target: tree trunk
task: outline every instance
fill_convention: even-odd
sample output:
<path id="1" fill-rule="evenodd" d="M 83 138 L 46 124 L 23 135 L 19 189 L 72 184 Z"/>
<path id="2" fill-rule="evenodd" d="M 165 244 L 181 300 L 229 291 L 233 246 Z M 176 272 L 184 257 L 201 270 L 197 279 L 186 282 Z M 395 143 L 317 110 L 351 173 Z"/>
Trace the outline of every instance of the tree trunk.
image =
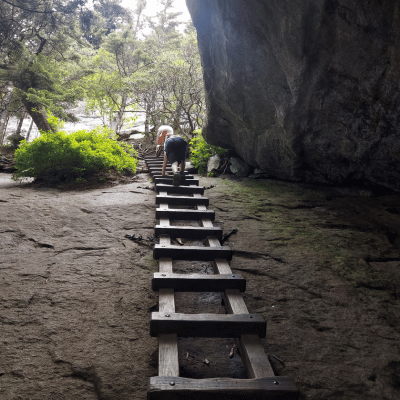
<path id="1" fill-rule="evenodd" d="M 181 107 L 179 106 L 178 105 L 174 113 L 171 113 L 173 118 L 173 121 L 172 126 L 175 132 L 176 131 L 181 131 L 180 126 L 180 119 Z"/>
<path id="2" fill-rule="evenodd" d="M 6 137 L 6 132 L 9 120 L 9 115 L 8 110 L 5 117 L 5 120 L 3 126 L 3 132 L 0 131 L 0 145 L 3 145 L 5 137 Z"/>
<path id="3" fill-rule="evenodd" d="M 31 117 L 39 130 L 40 131 L 50 132 L 53 133 L 55 132 L 50 125 L 47 120 L 47 117 L 44 110 L 42 105 L 40 104 L 35 104 L 31 103 L 26 100 L 24 100 L 24 105 L 28 113 Z"/>
<path id="4" fill-rule="evenodd" d="M 125 110 L 127 101 L 127 96 L 124 95 L 122 98 L 121 105 L 117 114 L 113 121 L 114 128 L 113 126 L 110 128 L 114 129 L 116 134 L 120 134 L 119 133 L 122 127 L 124 121 L 123 120 Z"/>
<path id="5" fill-rule="evenodd" d="M 13 91 L 13 83 L 9 80 L 3 100 L 1 104 L 0 123 L 0 144 L 2 144 L 4 140 L 8 121 L 8 112 L 7 107 L 11 100 Z"/>
<path id="6" fill-rule="evenodd" d="M 149 109 L 148 104 L 146 104 L 145 111 L 145 120 L 144 125 L 145 129 L 145 133 L 146 137 L 150 132 L 149 121 Z"/>
<path id="7" fill-rule="evenodd" d="M 30 125 L 30 126 L 27 133 L 26 141 L 28 142 L 30 137 L 31 129 L 32 131 L 33 122 L 34 122 L 32 118 Z"/>
<path id="8" fill-rule="evenodd" d="M 15 131 L 16 135 L 19 135 L 21 131 L 22 125 L 26 115 L 26 113 L 27 112 L 23 111 L 20 118 L 17 128 L 16 133 Z"/>

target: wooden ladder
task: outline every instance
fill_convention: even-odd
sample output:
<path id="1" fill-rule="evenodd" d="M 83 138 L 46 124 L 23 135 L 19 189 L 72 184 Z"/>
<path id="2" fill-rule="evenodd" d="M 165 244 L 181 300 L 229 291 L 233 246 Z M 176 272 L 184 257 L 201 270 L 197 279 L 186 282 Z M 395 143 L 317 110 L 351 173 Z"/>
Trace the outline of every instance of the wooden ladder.
<path id="1" fill-rule="evenodd" d="M 187 174 L 178 187 L 172 186 L 172 177 L 161 177 L 162 159 L 157 157 L 146 157 L 145 161 L 156 186 L 156 217 L 160 222 L 155 228 L 155 236 L 159 238 L 159 243 L 154 246 L 153 257 L 159 261 L 159 272 L 154 274 L 152 282 L 152 289 L 159 292 L 159 312 L 152 312 L 150 324 L 150 335 L 159 339 L 159 371 L 158 376 L 150 378 L 148 384 L 148 400 L 159 399 L 221 400 L 226 399 L 298 399 L 298 392 L 292 378 L 283 376 L 275 376 L 260 339 L 266 337 L 266 323 L 259 314 L 250 314 L 241 295 L 246 287 L 246 280 L 239 274 L 233 273 L 228 262 L 232 257 L 232 252 L 229 247 L 221 245 L 222 229 L 213 225 L 214 211 L 208 210 L 209 199 L 203 196 L 204 188 L 198 186 L 198 180 Z M 247 371 L 248 379 L 219 378 L 193 379 L 179 377 L 178 346 L 178 336 L 191 337 L 222 337 L 237 338 L 240 354 Z M 228 314 L 189 314 L 175 313 L 174 291 L 189 292 L 222 292 Z M 173 260 L 213 261 L 214 274 L 173 274 Z M 177 238 L 206 240 L 207 246 L 176 246 L 171 244 L 171 239 Z M 201 226 L 171 226 L 169 221 L 174 219 L 179 220 L 198 220 Z M 180 209 L 173 206 L 191 206 L 196 209 Z M 167 172 L 171 173 L 171 169 L 168 165 Z"/>

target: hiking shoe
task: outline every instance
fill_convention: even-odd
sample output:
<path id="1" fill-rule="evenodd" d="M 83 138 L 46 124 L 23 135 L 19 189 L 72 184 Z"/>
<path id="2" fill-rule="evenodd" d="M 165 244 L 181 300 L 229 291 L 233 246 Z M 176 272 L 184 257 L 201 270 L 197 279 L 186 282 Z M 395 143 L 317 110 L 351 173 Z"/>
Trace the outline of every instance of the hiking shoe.
<path id="1" fill-rule="evenodd" d="M 184 172 L 180 172 L 180 179 L 185 180 L 185 176 Z"/>
<path id="2" fill-rule="evenodd" d="M 180 175 L 179 173 L 175 173 L 173 177 L 173 185 L 175 186 L 179 186 L 180 180 Z"/>

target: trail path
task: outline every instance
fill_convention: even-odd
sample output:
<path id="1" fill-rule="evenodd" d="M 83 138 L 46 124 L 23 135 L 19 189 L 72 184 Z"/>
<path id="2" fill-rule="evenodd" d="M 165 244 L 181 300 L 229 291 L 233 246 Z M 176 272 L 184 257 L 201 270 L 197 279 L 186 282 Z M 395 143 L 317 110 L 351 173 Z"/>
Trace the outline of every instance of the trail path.
<path id="1" fill-rule="evenodd" d="M 151 277 L 156 268 L 150 247 L 125 238 L 126 234 L 154 235 L 154 196 L 148 174 L 141 174 L 134 183 L 89 191 L 63 191 L 19 185 L 10 180 L 10 175 L 0 173 L 0 396 L 2 400 L 77 399 L 144 400 L 148 377 L 157 375 L 157 340 L 149 337 L 149 314 L 156 309 L 158 301 L 150 286 Z M 226 233 L 235 227 L 239 230 L 227 242 L 234 252 L 231 268 L 244 275 L 248 285 L 244 300 L 251 312 L 262 314 L 267 321 L 266 351 L 277 374 L 293 376 L 304 399 L 394 399 L 400 394 L 400 304 L 400 195 L 376 197 L 356 197 L 344 190 L 311 187 L 279 182 L 203 178 L 201 184 L 209 189 L 205 192 L 217 214 L 216 222 Z M 240 377 L 243 372 L 236 349 L 228 371 L 221 370 L 232 350 L 224 344 L 216 352 L 215 345 L 197 347 L 187 339 L 182 346 L 191 351 L 181 353 L 182 376 L 203 377 L 218 373 Z M 215 296 L 211 299 L 200 294 L 194 313 L 210 301 L 221 307 Z"/>

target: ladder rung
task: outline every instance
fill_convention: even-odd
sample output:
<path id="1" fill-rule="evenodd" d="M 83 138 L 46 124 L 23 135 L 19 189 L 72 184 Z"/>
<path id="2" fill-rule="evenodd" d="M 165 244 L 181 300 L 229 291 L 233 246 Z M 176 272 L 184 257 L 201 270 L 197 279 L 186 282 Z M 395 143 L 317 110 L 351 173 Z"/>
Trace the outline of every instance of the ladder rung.
<path id="1" fill-rule="evenodd" d="M 212 261 L 216 259 L 223 259 L 232 260 L 232 251 L 228 246 L 214 247 L 188 246 L 179 246 L 171 245 L 165 246 L 166 245 L 155 244 L 153 251 L 153 259 L 170 258 L 174 260 L 203 261 Z"/>
<path id="2" fill-rule="evenodd" d="M 218 240 L 222 240 L 222 229 L 219 227 L 206 228 L 202 227 L 182 226 L 166 226 L 157 225 L 155 228 L 155 236 L 158 237 L 162 235 L 168 235 L 173 239 L 177 238 L 194 239 L 204 239 L 208 237 L 215 236 Z"/>
<path id="3" fill-rule="evenodd" d="M 162 173 L 162 166 L 159 167 L 155 166 L 147 166 L 149 170 L 150 171 L 154 174 L 157 174 L 157 171 L 160 176 Z M 167 165 L 166 167 L 166 171 L 168 172 L 171 172 L 172 170 L 171 166 Z M 185 175 L 189 175 L 189 174 L 186 170 L 184 173 Z"/>
<path id="4" fill-rule="evenodd" d="M 249 379 L 216 378 L 200 379 L 196 379 L 177 377 L 170 377 L 159 376 L 149 378 L 148 385 L 148 400 L 153 400 L 176 399 L 181 400 L 185 399 L 196 400 L 270 400 L 274 399 L 279 400 L 297 400 L 299 394 L 295 384 L 292 378 L 284 376 L 279 376 L 267 378 Z"/>
<path id="5" fill-rule="evenodd" d="M 179 196 L 157 195 L 156 198 L 156 204 L 180 205 L 192 206 L 201 205 L 208 206 L 209 204 L 209 199 L 206 197 L 201 197 Z"/>
<path id="6" fill-rule="evenodd" d="M 164 313 L 154 312 L 151 315 L 150 328 L 150 335 L 155 338 L 160 334 L 177 334 L 178 336 L 193 337 L 237 338 L 244 334 L 256 334 L 263 339 L 266 335 L 266 323 L 260 314 L 194 314 L 172 313 Z"/>
<path id="7" fill-rule="evenodd" d="M 172 176 L 168 177 L 163 176 L 160 174 L 162 173 L 151 176 L 155 179 L 158 178 L 168 178 L 172 179 Z M 185 178 L 188 179 L 195 179 L 193 175 L 185 173 Z"/>
<path id="8" fill-rule="evenodd" d="M 213 221 L 215 218 L 215 212 L 212 210 L 203 210 L 181 209 L 166 209 L 156 208 L 156 219 L 164 218 L 168 218 L 172 220 L 194 220 L 209 219 Z"/>
<path id="9" fill-rule="evenodd" d="M 165 192 L 175 194 L 204 194 L 204 187 L 194 186 L 176 186 L 164 184 L 157 184 L 155 187 L 157 193 L 161 192 Z"/>
<path id="10" fill-rule="evenodd" d="M 197 179 L 188 179 L 184 178 L 186 179 L 180 179 L 180 185 L 188 186 L 190 185 L 194 185 L 198 186 L 199 184 L 199 180 Z M 171 184 L 173 180 L 173 178 L 172 176 L 170 177 L 154 178 L 155 184 Z"/>
<path id="11" fill-rule="evenodd" d="M 244 293 L 246 287 L 246 280 L 239 274 L 234 274 L 222 275 L 216 274 L 212 275 L 202 274 L 181 274 L 155 273 L 152 282 L 152 288 L 155 292 L 156 290 L 169 288 L 179 292 L 222 292 L 228 289 L 237 289 Z"/>

